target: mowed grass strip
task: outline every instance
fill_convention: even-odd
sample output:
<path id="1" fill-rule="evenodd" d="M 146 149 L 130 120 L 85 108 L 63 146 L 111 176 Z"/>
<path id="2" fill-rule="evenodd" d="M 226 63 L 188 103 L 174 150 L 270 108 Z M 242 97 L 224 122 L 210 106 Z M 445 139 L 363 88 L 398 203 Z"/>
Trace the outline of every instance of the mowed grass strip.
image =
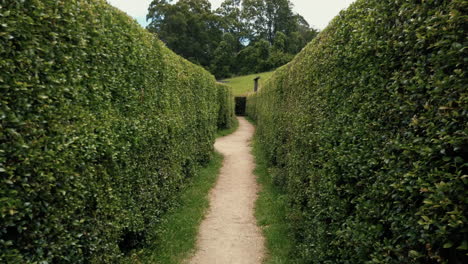
<path id="1" fill-rule="evenodd" d="M 253 141 L 253 148 L 252 152 L 255 158 L 256 166 L 254 173 L 257 177 L 257 180 L 261 187 L 257 201 L 256 200 L 255 214 L 258 224 L 262 230 L 266 240 L 267 256 L 264 263 L 269 264 L 298 264 L 293 257 L 293 251 L 294 247 L 292 233 L 286 217 L 288 213 L 287 209 L 288 207 L 286 195 L 277 187 L 273 184 L 262 147 L 256 136 Z"/>
<path id="2" fill-rule="evenodd" d="M 169 212 L 161 219 L 161 223 L 156 233 L 159 235 L 153 245 L 140 252 L 136 252 L 129 258 L 127 263 L 146 263 L 169 264 L 180 264 L 184 259 L 188 258 L 195 248 L 199 226 L 209 206 L 209 192 L 214 185 L 218 176 L 223 160 L 223 156 L 215 151 L 214 156 L 207 166 L 201 169 L 199 175 L 193 179 L 186 189 L 182 191 L 180 196 L 179 205 Z"/>
<path id="3" fill-rule="evenodd" d="M 224 84 L 229 86 L 232 87 L 232 91 L 234 96 L 245 96 L 249 93 L 253 92 L 254 86 L 254 78 L 259 77 L 260 77 L 259 84 L 260 87 L 268 80 L 273 73 L 273 71 L 269 72 L 260 73 L 242 76 L 227 79 L 223 80 Z"/>

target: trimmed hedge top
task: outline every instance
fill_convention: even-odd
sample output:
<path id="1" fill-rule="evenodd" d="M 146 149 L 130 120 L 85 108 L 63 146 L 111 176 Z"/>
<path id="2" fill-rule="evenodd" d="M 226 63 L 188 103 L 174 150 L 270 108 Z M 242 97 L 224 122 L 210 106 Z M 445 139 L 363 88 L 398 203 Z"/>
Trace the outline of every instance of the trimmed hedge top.
<path id="1" fill-rule="evenodd" d="M 221 106 L 216 98 L 220 92 L 212 75 L 171 52 L 158 40 L 125 14 L 101 0 L 31 0 L 0 1 L 0 263 L 116 263 L 124 253 L 157 236 L 153 231 L 163 213 L 173 204 L 172 200 L 187 178 L 196 176 L 198 167 L 210 159 Z"/>
<path id="2" fill-rule="evenodd" d="M 468 248 L 467 211 L 468 101 L 466 68 L 467 48 L 467 0 L 399 1 L 358 0 L 348 10 L 344 11 L 288 65 L 279 69 L 259 93 L 248 98 L 248 112 L 258 123 L 258 134 L 266 149 L 269 161 L 274 168 L 274 180 L 289 193 L 292 209 L 290 220 L 294 227 L 298 254 L 305 263 L 466 263 Z"/>

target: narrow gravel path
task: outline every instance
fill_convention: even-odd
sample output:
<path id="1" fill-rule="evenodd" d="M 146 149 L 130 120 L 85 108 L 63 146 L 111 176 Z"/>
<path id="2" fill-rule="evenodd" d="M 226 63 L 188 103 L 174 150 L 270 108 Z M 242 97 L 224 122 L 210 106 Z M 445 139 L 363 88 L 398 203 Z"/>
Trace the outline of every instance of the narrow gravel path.
<path id="1" fill-rule="evenodd" d="M 215 144 L 216 150 L 224 155 L 224 160 L 217 183 L 210 193 L 210 210 L 201 224 L 197 241 L 197 250 L 194 256 L 188 261 L 192 264 L 260 264 L 264 256 L 264 238 L 254 216 L 254 204 L 257 197 L 258 187 L 253 171 L 254 167 L 254 159 L 251 153 L 250 141 L 254 132 L 254 128 L 244 117 L 239 117 L 239 129 L 233 134 L 218 139 Z"/>

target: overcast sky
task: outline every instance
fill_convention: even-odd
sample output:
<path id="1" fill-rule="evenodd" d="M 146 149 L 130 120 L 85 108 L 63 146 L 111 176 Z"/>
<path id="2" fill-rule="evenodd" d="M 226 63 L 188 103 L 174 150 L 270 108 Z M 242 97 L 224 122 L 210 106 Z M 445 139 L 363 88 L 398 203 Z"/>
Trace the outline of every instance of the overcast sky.
<path id="1" fill-rule="evenodd" d="M 334 16 L 338 15 L 339 11 L 348 7 L 354 0 L 291 0 L 294 6 L 294 11 L 304 17 L 309 23 L 313 27 L 321 30 L 325 28 Z M 117 7 L 138 20 L 141 25 L 146 26 L 146 16 L 148 7 L 152 0 L 108 0 L 109 3 Z M 210 0 L 214 9 L 220 6 L 223 0 Z"/>

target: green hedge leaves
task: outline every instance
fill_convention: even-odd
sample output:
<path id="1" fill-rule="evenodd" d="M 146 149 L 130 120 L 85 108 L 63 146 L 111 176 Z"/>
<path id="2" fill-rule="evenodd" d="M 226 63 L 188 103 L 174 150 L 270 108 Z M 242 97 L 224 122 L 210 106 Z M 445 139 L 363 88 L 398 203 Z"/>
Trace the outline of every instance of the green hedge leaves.
<path id="1" fill-rule="evenodd" d="M 196 176 L 199 166 L 208 162 L 212 154 L 214 138 L 218 123 L 230 110 L 215 98 L 227 99 L 226 91 L 217 88 L 214 77 L 202 69 L 177 56 L 129 17 L 101 0 L 54 1 L 50 0 L 0 0 L 0 197 L 0 263 L 116 263 L 124 253 L 143 244 L 145 240 L 157 239 L 157 234 L 151 233 L 163 213 L 171 207 L 179 189 L 188 178 Z"/>
<path id="2" fill-rule="evenodd" d="M 228 129 L 234 127 L 237 121 L 235 116 L 234 109 L 235 108 L 234 97 L 231 90 L 228 86 L 218 83 L 217 82 L 218 92 L 218 105 L 220 106 L 218 114 L 218 118 L 217 125 L 218 129 Z"/>
<path id="3" fill-rule="evenodd" d="M 468 123 L 466 62 L 467 54 L 467 2 L 459 0 L 447 1 L 393 1 L 359 0 L 343 12 L 289 64 L 279 69 L 261 91 L 248 99 L 248 112 L 258 123 L 258 134 L 265 147 L 277 183 L 283 186 L 289 195 L 292 208 L 290 218 L 295 227 L 298 254 L 305 263 L 463 263 L 467 261 L 467 185 Z"/>

